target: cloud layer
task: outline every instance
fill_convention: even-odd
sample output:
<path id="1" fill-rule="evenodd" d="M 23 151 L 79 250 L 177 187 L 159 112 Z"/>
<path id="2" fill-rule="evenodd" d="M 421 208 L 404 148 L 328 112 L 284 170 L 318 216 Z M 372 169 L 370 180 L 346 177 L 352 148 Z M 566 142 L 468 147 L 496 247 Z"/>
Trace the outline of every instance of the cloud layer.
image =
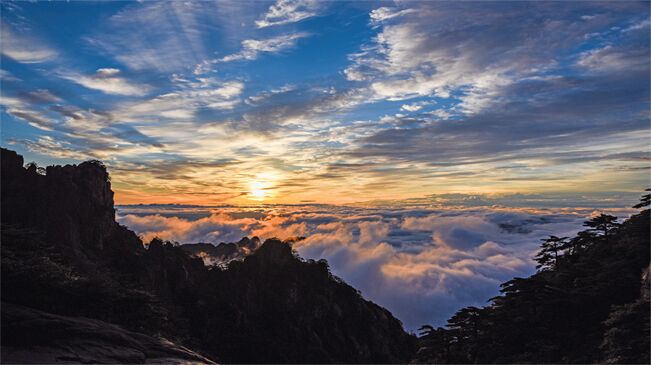
<path id="1" fill-rule="evenodd" d="M 468 305 L 480 305 L 496 294 L 500 283 L 513 277 L 530 275 L 535 268 L 532 259 L 541 239 L 552 234 L 566 236 L 576 233 L 593 209 L 553 210 L 526 208 L 465 207 L 447 208 L 383 208 L 307 205 L 303 206 L 275 206 L 264 208 L 157 206 L 125 206 L 118 209 L 118 221 L 137 232 L 147 241 L 156 236 L 183 243 L 198 242 L 216 243 L 238 241 L 242 236 L 277 237 L 283 239 L 300 236 L 308 237 L 294 244 L 294 249 L 304 258 L 327 259 L 333 273 L 360 290 L 365 297 L 387 307 L 412 331 L 425 323 L 442 324 L 455 310 Z M 627 211 L 612 209 L 623 217 Z"/>

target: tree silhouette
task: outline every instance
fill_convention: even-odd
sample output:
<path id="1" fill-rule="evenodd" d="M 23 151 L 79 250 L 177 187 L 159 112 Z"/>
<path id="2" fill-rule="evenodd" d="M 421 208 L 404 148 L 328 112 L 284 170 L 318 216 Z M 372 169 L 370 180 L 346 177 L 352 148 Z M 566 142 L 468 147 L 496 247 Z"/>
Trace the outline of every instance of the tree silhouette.
<path id="1" fill-rule="evenodd" d="M 603 213 L 588 221 L 584 222 L 584 226 L 591 227 L 589 231 L 598 232 L 603 232 L 603 236 L 607 242 L 608 240 L 609 233 L 621 225 L 616 222 L 618 218 L 615 216 L 604 214 Z"/>
<path id="2" fill-rule="evenodd" d="M 448 324 L 446 326 L 450 328 L 451 331 L 457 335 L 456 340 L 460 347 L 465 348 L 468 357 L 467 360 L 471 363 L 475 363 L 477 359 L 480 344 L 478 340 L 480 328 L 480 318 L 481 310 L 475 306 L 470 306 L 457 311 L 453 317 L 448 320 Z"/>
<path id="3" fill-rule="evenodd" d="M 542 240 L 543 242 L 541 246 L 541 249 L 536 256 L 534 260 L 538 262 L 537 269 L 554 269 L 558 264 L 559 254 L 570 246 L 567 241 L 568 237 L 558 237 L 553 235 L 548 238 Z"/>
<path id="4" fill-rule="evenodd" d="M 582 231 L 577 233 L 577 235 L 571 239 L 568 243 L 569 249 L 569 254 L 573 255 L 577 254 L 592 244 L 595 240 L 596 236 L 594 232 L 588 231 Z"/>
<path id="5" fill-rule="evenodd" d="M 644 194 L 640 200 L 640 203 L 637 204 L 632 207 L 634 208 L 642 208 L 647 207 L 651 205 L 651 194 Z M 651 188 L 648 188 L 644 190 L 647 191 L 651 191 Z"/>

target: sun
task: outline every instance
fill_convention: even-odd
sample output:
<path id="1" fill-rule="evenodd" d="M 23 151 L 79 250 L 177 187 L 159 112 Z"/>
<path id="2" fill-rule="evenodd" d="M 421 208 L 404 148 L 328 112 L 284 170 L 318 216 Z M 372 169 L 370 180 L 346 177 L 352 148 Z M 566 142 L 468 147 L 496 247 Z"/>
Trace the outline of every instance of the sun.
<path id="1" fill-rule="evenodd" d="M 257 200 L 264 200 L 264 199 L 267 195 L 265 189 L 264 183 L 263 183 L 259 181 L 253 181 L 255 182 L 251 182 L 249 194 L 252 199 Z"/>
<path id="2" fill-rule="evenodd" d="M 277 175 L 270 173 L 263 173 L 258 175 L 254 179 L 249 182 L 248 198 L 252 200 L 259 201 L 267 200 L 272 197 L 273 193 L 274 183 L 277 179 Z"/>

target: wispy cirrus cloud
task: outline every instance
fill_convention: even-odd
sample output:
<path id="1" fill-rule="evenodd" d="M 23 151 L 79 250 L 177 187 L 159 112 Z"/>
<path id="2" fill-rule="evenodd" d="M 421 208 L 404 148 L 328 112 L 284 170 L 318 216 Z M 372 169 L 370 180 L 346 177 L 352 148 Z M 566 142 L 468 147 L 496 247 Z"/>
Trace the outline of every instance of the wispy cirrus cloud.
<path id="1" fill-rule="evenodd" d="M 275 4 L 271 5 L 266 13 L 258 20 L 255 23 L 258 28 L 263 28 L 273 26 L 283 25 L 300 21 L 317 15 L 319 10 L 323 7 L 323 4 L 316 0 L 278 0 Z"/>
<path id="2" fill-rule="evenodd" d="M 24 34 L 20 34 L 7 22 L 3 22 L 1 27 L 0 38 L 2 42 L 0 49 L 3 55 L 12 59 L 17 62 L 29 64 L 36 63 L 40 63 L 52 60 L 56 58 L 58 54 L 55 50 L 44 44 L 41 40 Z"/>
<path id="3" fill-rule="evenodd" d="M 194 80 L 175 78 L 175 88 L 169 92 L 161 94 L 149 99 L 132 102 L 123 103 L 114 113 L 125 120 L 134 121 L 158 122 L 162 120 L 172 119 L 189 120 L 202 109 L 225 110 L 231 109 L 241 102 L 240 96 L 245 86 L 243 82 L 235 80 L 225 81 L 214 78 L 200 78 Z"/>
<path id="4" fill-rule="evenodd" d="M 84 75 L 66 72 L 59 74 L 61 78 L 74 82 L 87 88 L 101 91 L 108 94 L 135 96 L 142 96 L 147 94 L 151 89 L 150 87 L 141 83 L 134 83 L 121 76 L 121 70 L 114 68 L 101 68 L 91 75 Z"/>
<path id="5" fill-rule="evenodd" d="M 208 29 L 214 24 L 210 19 L 210 11 L 215 11 L 210 4 L 204 3 L 176 2 L 152 2 L 130 5 L 110 17 L 107 22 L 98 28 L 95 34 L 86 37 L 86 41 L 92 46 L 97 47 L 112 56 L 130 69 L 142 71 L 153 70 L 159 72 L 172 72 L 187 68 L 198 63 L 208 55 L 205 45 L 204 31 Z"/>
<path id="6" fill-rule="evenodd" d="M 216 60 L 217 63 L 222 62 L 229 62 L 239 60 L 254 60 L 258 58 L 259 54 L 264 53 L 278 53 L 295 46 L 298 40 L 309 36 L 311 34 L 302 32 L 300 33 L 288 34 L 260 40 L 252 39 L 243 40 L 241 44 L 243 49 L 239 52 L 231 55 L 228 55 L 220 59 Z"/>

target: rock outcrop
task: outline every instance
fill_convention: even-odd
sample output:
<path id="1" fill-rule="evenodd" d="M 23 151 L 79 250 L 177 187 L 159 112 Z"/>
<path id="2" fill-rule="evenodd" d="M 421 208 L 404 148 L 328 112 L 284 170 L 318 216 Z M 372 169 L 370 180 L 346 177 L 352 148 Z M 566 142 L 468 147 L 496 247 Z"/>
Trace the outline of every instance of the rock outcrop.
<path id="1" fill-rule="evenodd" d="M 1 303 L 3 338 L 1 351 L 2 363 L 23 363 L 42 364 L 65 363 L 119 363 L 130 364 L 153 363 L 178 364 L 214 364 L 214 362 L 183 347 L 161 338 L 157 338 L 126 330 L 120 327 L 97 320 L 85 318 L 78 318 L 55 315 L 32 309 L 7 303 Z"/>
<path id="2" fill-rule="evenodd" d="M 131 252 L 144 251 L 142 243 L 134 233 L 115 222 L 115 212 L 112 192 L 108 173 L 104 165 L 98 161 L 88 161 L 78 165 L 50 166 L 40 172 L 35 165 L 23 169 L 23 158 L 13 151 L 2 149 L 1 158 L 1 177 L 2 183 L 1 196 L 2 222 L 9 224 L 41 230 L 49 242 L 66 250 L 67 255 L 80 264 L 88 264 L 92 261 L 101 260 L 105 250 Z"/>

